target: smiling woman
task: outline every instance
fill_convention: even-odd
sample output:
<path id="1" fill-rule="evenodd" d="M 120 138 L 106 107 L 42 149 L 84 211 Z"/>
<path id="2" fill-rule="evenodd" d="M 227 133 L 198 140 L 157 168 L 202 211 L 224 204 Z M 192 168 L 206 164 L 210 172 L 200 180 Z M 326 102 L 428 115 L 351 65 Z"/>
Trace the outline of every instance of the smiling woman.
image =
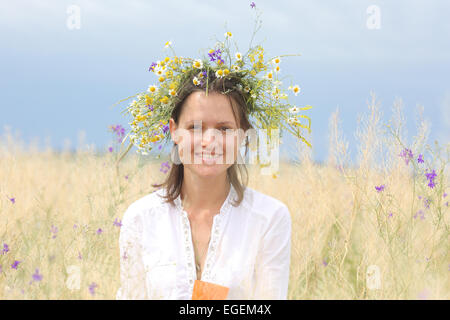
<path id="1" fill-rule="evenodd" d="M 186 79 L 179 92 L 177 102 L 172 112 L 169 125 L 176 155 L 180 161 L 175 161 L 165 181 L 157 186 L 158 190 L 134 202 L 125 213 L 120 238 L 121 257 L 126 254 L 127 259 L 121 259 L 121 277 L 122 285 L 117 294 L 117 299 L 191 299 L 194 295 L 216 299 L 286 299 L 289 275 L 291 223 L 290 213 L 286 205 L 276 199 L 247 187 L 248 176 L 245 164 L 237 163 L 239 147 L 244 137 L 240 133 L 252 127 L 248 120 L 245 92 L 239 90 L 237 79 L 217 78 L 212 71 L 208 76 L 212 82 L 206 95 L 206 83 L 195 85 L 192 77 Z M 195 288 L 201 288 L 207 292 L 195 293 Z M 196 280 L 200 280 L 202 285 L 194 286 Z M 217 287 L 222 294 L 217 296 Z M 248 152 L 248 139 L 245 146 Z"/>

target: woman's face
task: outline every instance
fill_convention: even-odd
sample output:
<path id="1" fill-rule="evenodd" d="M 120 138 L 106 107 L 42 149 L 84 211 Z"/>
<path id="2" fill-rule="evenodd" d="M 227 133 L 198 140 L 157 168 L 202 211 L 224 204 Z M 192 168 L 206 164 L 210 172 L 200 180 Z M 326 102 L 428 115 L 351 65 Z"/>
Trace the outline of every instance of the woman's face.
<path id="1" fill-rule="evenodd" d="M 231 104 L 226 96 L 222 94 L 214 92 L 206 94 L 199 91 L 189 95 L 185 101 L 180 115 L 178 124 L 171 118 L 169 122 L 169 126 L 173 142 L 178 143 L 178 150 L 180 157 L 185 169 L 200 176 L 216 176 L 226 173 L 227 168 L 231 167 L 235 161 L 237 157 L 239 146 L 241 141 L 239 137 L 241 132 L 234 117 Z"/>

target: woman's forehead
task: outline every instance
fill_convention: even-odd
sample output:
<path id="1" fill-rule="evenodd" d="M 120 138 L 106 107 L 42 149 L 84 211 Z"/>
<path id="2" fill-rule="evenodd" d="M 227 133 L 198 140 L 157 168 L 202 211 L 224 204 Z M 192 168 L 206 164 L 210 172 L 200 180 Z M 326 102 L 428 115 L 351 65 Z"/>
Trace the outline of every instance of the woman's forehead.
<path id="1" fill-rule="evenodd" d="M 200 119 L 203 123 L 212 124 L 236 124 L 231 104 L 227 96 L 215 93 L 206 96 L 200 92 L 195 92 L 186 99 L 181 116 L 179 121 L 186 123 L 190 123 Z"/>

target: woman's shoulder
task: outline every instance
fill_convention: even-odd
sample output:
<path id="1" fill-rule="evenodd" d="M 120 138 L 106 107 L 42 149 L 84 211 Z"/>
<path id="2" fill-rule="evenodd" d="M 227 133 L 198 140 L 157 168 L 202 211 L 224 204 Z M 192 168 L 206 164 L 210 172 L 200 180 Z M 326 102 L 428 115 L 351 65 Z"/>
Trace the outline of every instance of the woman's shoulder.
<path id="1" fill-rule="evenodd" d="M 250 210 L 257 214 L 259 214 L 272 219 L 275 214 L 289 213 L 287 205 L 280 200 L 274 197 L 249 187 L 246 187 L 244 197 L 245 201 L 248 206 Z"/>
<path id="2" fill-rule="evenodd" d="M 133 216 L 142 214 L 151 211 L 155 208 L 161 207 L 165 205 L 162 197 L 162 189 L 158 189 L 132 202 L 128 207 L 125 213 L 127 215 Z"/>

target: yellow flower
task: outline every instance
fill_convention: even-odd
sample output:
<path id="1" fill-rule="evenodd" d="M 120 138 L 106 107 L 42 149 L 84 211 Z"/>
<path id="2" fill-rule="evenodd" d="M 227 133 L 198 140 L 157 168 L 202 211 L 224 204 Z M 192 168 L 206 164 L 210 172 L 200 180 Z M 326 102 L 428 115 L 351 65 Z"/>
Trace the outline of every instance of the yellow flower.
<path id="1" fill-rule="evenodd" d="M 195 60 L 193 63 L 193 67 L 198 69 L 202 69 L 203 68 L 203 64 L 201 60 L 199 59 Z"/>
<path id="2" fill-rule="evenodd" d="M 230 72 L 228 69 L 224 69 L 223 72 L 226 77 Z"/>
<path id="3" fill-rule="evenodd" d="M 249 73 L 251 73 L 251 75 L 255 76 L 256 75 L 256 71 L 254 70 L 253 70 Z"/>
<path id="4" fill-rule="evenodd" d="M 167 104 L 169 100 L 170 99 L 166 96 L 164 96 L 164 97 L 160 99 L 160 102 L 164 104 Z"/>
<path id="5" fill-rule="evenodd" d="M 164 82 L 165 80 L 165 78 L 161 76 L 159 79 L 160 82 Z"/>
<path id="6" fill-rule="evenodd" d="M 148 105 L 152 104 L 153 100 L 153 98 L 152 98 L 146 94 L 145 97 L 146 105 Z"/>
<path id="7" fill-rule="evenodd" d="M 227 32 L 224 34 L 227 39 L 232 37 L 232 33 L 231 32 Z"/>
<path id="8" fill-rule="evenodd" d="M 170 58 L 168 57 L 166 57 L 164 61 L 166 62 L 166 63 L 170 61 Z"/>
<path id="9" fill-rule="evenodd" d="M 241 61 L 242 60 L 242 56 L 241 53 L 237 52 L 235 55 L 235 56 L 237 60 L 237 61 Z"/>
<path id="10" fill-rule="evenodd" d="M 167 48 L 171 46 L 172 44 L 172 42 L 171 41 L 167 41 L 165 44 L 165 48 Z"/>

